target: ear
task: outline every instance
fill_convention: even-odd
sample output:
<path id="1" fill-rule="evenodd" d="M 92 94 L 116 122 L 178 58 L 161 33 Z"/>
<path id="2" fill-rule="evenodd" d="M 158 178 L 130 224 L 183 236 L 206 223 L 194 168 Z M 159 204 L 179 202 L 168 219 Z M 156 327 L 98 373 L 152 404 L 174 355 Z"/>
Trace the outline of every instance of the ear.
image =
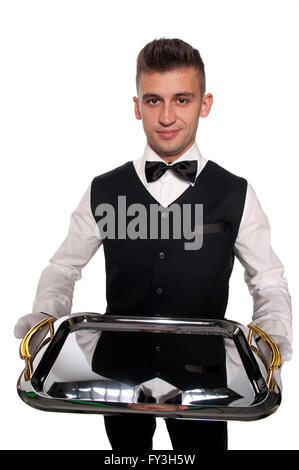
<path id="1" fill-rule="evenodd" d="M 212 94 L 208 94 L 204 95 L 201 107 L 200 113 L 200 117 L 202 117 L 203 118 L 208 116 L 210 112 L 213 102 L 213 98 Z"/>
<path id="2" fill-rule="evenodd" d="M 140 120 L 142 119 L 140 110 L 139 105 L 139 99 L 137 97 L 133 97 L 133 100 L 135 104 L 134 111 L 135 111 L 135 115 L 136 119 Z"/>

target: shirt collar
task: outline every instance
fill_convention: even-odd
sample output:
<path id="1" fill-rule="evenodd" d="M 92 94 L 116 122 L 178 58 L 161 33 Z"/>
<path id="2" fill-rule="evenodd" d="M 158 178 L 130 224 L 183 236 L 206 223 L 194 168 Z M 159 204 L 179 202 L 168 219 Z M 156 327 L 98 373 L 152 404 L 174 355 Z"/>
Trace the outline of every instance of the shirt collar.
<path id="1" fill-rule="evenodd" d="M 198 146 L 195 141 L 194 144 L 183 154 L 177 159 L 176 159 L 174 163 L 180 162 L 186 160 L 197 160 L 198 166 L 196 178 L 197 178 L 199 174 L 202 170 L 204 166 L 207 161 L 202 155 L 199 150 Z M 141 167 L 143 175 L 145 179 L 145 161 L 164 161 L 147 143 L 144 152 L 141 158 Z M 195 183 L 190 183 L 193 187 Z"/>

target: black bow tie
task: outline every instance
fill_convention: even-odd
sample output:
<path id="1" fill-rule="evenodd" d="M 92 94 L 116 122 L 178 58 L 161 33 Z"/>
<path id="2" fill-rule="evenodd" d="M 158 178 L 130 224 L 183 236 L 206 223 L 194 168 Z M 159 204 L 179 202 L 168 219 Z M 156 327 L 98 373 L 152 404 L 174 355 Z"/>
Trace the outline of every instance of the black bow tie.
<path id="1" fill-rule="evenodd" d="M 194 183 L 196 178 L 197 170 L 197 160 L 192 160 L 190 161 L 184 161 L 176 163 L 172 165 L 168 165 L 162 162 L 154 161 L 147 161 L 145 167 L 145 171 L 147 182 L 151 182 L 155 181 L 161 177 L 168 169 L 172 170 L 176 175 L 185 180 Z"/>

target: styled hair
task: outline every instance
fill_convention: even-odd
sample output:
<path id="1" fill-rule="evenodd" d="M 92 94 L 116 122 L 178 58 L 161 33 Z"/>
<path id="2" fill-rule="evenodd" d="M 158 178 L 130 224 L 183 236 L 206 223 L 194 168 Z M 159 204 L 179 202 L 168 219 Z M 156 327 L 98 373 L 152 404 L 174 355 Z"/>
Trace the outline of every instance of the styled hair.
<path id="1" fill-rule="evenodd" d="M 156 39 L 146 45 L 139 53 L 137 59 L 136 86 L 138 91 L 138 86 L 141 74 L 155 71 L 159 71 L 161 72 L 191 66 L 195 67 L 199 71 L 200 89 L 203 96 L 206 86 L 205 79 L 205 70 L 203 61 L 198 50 L 193 48 L 192 46 L 180 39 L 174 38 L 175 39 L 162 38 Z"/>

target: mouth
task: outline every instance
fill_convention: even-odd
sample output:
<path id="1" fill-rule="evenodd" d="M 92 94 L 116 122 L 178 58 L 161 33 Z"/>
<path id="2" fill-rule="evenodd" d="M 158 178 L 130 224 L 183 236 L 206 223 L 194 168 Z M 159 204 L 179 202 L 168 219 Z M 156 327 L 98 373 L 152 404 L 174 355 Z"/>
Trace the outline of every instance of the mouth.
<path id="1" fill-rule="evenodd" d="M 176 136 L 180 130 L 164 130 L 162 131 L 157 131 L 157 133 L 162 139 L 166 139 L 167 140 L 172 138 Z"/>

